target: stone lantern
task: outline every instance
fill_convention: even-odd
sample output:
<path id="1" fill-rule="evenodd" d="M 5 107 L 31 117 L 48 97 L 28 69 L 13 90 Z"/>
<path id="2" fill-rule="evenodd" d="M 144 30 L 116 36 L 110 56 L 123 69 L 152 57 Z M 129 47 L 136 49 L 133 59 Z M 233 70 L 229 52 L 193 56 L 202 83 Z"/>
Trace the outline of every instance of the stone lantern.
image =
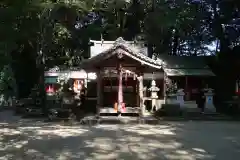
<path id="1" fill-rule="evenodd" d="M 179 89 L 177 92 L 177 101 L 180 105 L 181 106 L 185 105 L 184 104 L 184 98 L 185 92 L 184 94 L 184 89 Z"/>
<path id="2" fill-rule="evenodd" d="M 205 89 L 205 94 L 204 94 L 206 99 L 205 100 L 205 111 L 208 112 L 216 112 L 216 110 L 213 103 L 213 98 L 214 92 L 213 94 L 213 89 L 209 88 Z"/>
<path id="3" fill-rule="evenodd" d="M 150 93 L 151 91 L 152 104 L 151 111 L 153 111 L 154 107 L 157 107 L 157 101 L 158 95 L 157 94 L 160 90 L 161 89 L 156 86 L 156 82 L 157 81 L 153 80 L 152 79 L 151 86 L 149 89 Z"/>

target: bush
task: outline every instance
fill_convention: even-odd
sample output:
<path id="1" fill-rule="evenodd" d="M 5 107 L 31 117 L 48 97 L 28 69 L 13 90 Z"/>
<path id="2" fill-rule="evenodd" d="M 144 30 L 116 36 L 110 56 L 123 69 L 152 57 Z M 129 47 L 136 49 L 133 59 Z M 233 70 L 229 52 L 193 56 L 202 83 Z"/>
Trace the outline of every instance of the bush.
<path id="1" fill-rule="evenodd" d="M 233 116 L 235 116 L 240 115 L 240 108 L 238 103 L 222 103 L 217 105 L 220 105 L 218 106 L 220 109 L 219 108 L 220 112 L 221 112 L 228 115 Z"/>

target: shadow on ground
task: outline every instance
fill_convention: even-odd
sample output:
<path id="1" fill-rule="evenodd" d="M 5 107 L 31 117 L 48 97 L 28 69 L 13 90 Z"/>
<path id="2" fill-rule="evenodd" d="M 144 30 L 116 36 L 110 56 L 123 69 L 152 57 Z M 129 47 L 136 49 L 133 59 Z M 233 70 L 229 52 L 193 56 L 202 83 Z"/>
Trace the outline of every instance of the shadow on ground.
<path id="1" fill-rule="evenodd" d="M 12 117 L 12 119 L 3 121 L 0 117 L 0 159 L 31 160 L 48 160 L 101 159 L 105 160 L 109 159 L 113 160 L 118 159 L 130 160 L 135 159 L 142 159 L 146 160 L 151 159 L 182 159 L 186 160 L 201 159 L 218 159 L 216 160 L 237 159 L 240 155 L 240 130 L 238 122 L 164 122 L 159 125 L 106 125 L 84 126 L 75 125 L 69 126 L 63 125 L 59 123 L 47 123 L 40 120 L 25 120 Z"/>

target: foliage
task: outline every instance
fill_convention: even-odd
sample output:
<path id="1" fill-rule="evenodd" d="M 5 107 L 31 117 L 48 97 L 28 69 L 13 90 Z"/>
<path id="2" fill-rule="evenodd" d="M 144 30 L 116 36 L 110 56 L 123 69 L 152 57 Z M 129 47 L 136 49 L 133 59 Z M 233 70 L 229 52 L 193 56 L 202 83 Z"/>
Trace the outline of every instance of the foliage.
<path id="1" fill-rule="evenodd" d="M 58 77 L 57 82 L 59 85 L 60 86 L 58 90 L 57 91 L 57 97 L 58 95 L 61 100 L 64 96 L 68 97 L 70 94 L 71 96 L 76 94 L 75 93 L 71 88 L 70 83 L 71 83 L 71 79 L 69 78 L 69 74 L 65 74 L 67 75 L 62 75 Z"/>
<path id="2" fill-rule="evenodd" d="M 8 65 L 7 65 L 1 70 L 0 75 L 0 91 L 1 95 L 5 95 L 5 97 L 9 98 L 7 97 L 17 96 L 17 89 L 16 85 L 15 76 L 13 74 L 11 67 Z"/>
<path id="3" fill-rule="evenodd" d="M 224 1 L 226 0 L 165 0 L 147 0 L 143 1 L 137 0 L 74 0 L 25 0 L 17 1 L 3 0 L 0 2 L 1 12 L 1 19 L 3 23 L 0 23 L 0 71 L 6 65 L 11 64 L 15 64 L 14 71 L 17 76 L 20 72 L 24 75 L 26 69 L 21 64 L 36 64 L 31 66 L 31 68 L 36 68 L 35 78 L 24 76 L 18 76 L 16 80 L 20 85 L 23 81 L 27 82 L 29 78 L 35 83 L 39 83 L 39 76 L 43 84 L 43 73 L 45 69 L 56 65 L 77 66 L 83 58 L 88 58 L 89 54 L 89 39 L 95 39 L 99 40 L 101 37 L 106 40 L 114 40 L 121 35 L 127 40 L 133 40 L 140 35 L 149 44 L 148 49 L 156 54 L 189 55 L 201 55 L 219 53 L 220 55 L 229 54 L 229 46 L 239 46 L 239 35 L 237 22 L 232 20 L 239 17 L 240 4 L 238 0 Z M 217 43 L 214 49 L 210 50 L 207 46 Z M 224 29 L 222 24 L 231 25 Z"/>
<path id="4" fill-rule="evenodd" d="M 56 1 L 46 0 L 42 1 L 34 0 L 26 0 L 19 2 L 12 2 L 5 0 L 2 2 L 4 17 L 4 25 L 1 25 L 1 31 L 4 31 L 1 51 L 5 51 L 10 52 L 17 48 L 23 48 L 27 42 L 34 47 L 38 44 L 47 47 L 45 51 L 47 64 L 52 65 L 57 63 L 73 65 L 70 61 L 76 52 L 86 54 L 87 51 L 89 38 L 99 38 L 102 33 L 105 40 L 113 40 L 120 36 L 124 36 L 131 41 L 136 35 L 143 33 L 146 37 L 146 40 L 154 45 L 155 53 L 184 54 L 200 54 L 200 51 L 206 51 L 205 45 L 210 43 L 214 40 L 221 38 L 221 29 L 218 29 L 220 24 L 228 23 L 237 16 L 236 12 L 240 4 L 236 1 L 218 1 L 214 0 L 198 1 L 188 1 L 184 0 L 172 1 L 161 1 L 151 0 L 141 1 L 137 0 L 127 1 L 122 0 L 118 1 L 114 0 L 106 1 L 81 0 L 73 1 Z"/>
<path id="5" fill-rule="evenodd" d="M 172 81 L 168 76 L 165 76 L 165 80 L 166 90 L 166 95 L 169 96 L 177 93 L 178 87 L 177 89 L 177 84 Z"/>

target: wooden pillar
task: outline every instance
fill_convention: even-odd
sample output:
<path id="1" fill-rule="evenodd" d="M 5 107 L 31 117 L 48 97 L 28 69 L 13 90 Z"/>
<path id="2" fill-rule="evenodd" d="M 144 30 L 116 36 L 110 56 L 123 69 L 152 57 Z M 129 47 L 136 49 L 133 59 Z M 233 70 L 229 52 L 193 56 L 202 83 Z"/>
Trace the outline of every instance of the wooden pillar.
<path id="1" fill-rule="evenodd" d="M 189 77 L 185 76 L 185 91 L 186 101 L 190 100 L 189 99 L 189 95 L 188 86 L 188 78 Z"/>
<path id="2" fill-rule="evenodd" d="M 167 78 L 167 75 L 166 75 L 165 71 L 163 71 L 163 98 L 164 98 L 164 101 L 166 100 L 166 89 L 167 87 L 166 87 L 166 78 Z M 164 102 L 165 103 L 165 102 Z"/>
<path id="3" fill-rule="evenodd" d="M 138 92 L 139 94 L 138 87 L 138 81 L 136 80 L 134 80 L 133 84 L 134 82 L 134 90 L 135 98 L 135 102 L 134 106 L 137 107 L 139 103 L 139 99 Z"/>
<path id="4" fill-rule="evenodd" d="M 237 79 L 236 81 L 235 84 L 236 82 L 235 86 L 236 88 L 235 87 L 235 92 L 238 93 L 239 91 L 239 83 Z"/>
<path id="5" fill-rule="evenodd" d="M 84 85 L 87 90 L 87 85 L 89 77 L 88 76 L 88 71 L 86 75 L 87 76 L 85 80 L 84 78 Z"/>
<path id="6" fill-rule="evenodd" d="M 103 107 L 102 104 L 102 94 L 103 96 L 102 89 L 102 76 L 100 70 L 100 68 L 97 72 L 97 107 L 96 105 L 97 109 L 97 114 L 100 114 L 100 108 Z"/>
<path id="7" fill-rule="evenodd" d="M 139 94 L 139 104 L 142 117 L 143 116 L 145 112 L 144 104 L 143 97 L 144 99 L 143 94 L 144 87 L 143 84 L 143 77 L 142 72 L 138 78 L 138 82 L 139 86 L 138 88 Z"/>
<path id="8" fill-rule="evenodd" d="M 122 77 L 123 79 L 122 75 L 123 73 L 122 72 L 122 68 L 121 64 L 119 64 L 118 71 L 118 79 L 119 77 L 118 81 L 119 79 L 118 92 L 118 111 L 121 111 L 122 106 L 123 102 L 123 87 L 122 84 L 123 86 L 122 81 Z"/>

